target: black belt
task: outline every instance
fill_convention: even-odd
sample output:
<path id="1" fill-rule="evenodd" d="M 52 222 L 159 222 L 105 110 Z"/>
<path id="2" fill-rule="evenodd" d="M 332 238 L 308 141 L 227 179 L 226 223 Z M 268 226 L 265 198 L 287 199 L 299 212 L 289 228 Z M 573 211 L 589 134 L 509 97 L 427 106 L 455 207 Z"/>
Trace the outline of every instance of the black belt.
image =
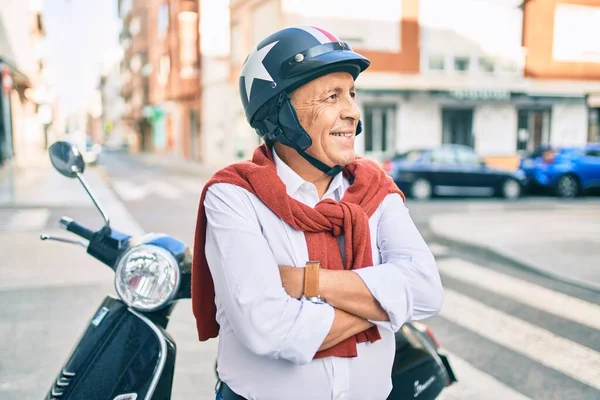
<path id="1" fill-rule="evenodd" d="M 245 398 L 235 393 L 226 383 L 221 381 L 220 385 L 219 392 L 223 400 L 246 400 Z"/>

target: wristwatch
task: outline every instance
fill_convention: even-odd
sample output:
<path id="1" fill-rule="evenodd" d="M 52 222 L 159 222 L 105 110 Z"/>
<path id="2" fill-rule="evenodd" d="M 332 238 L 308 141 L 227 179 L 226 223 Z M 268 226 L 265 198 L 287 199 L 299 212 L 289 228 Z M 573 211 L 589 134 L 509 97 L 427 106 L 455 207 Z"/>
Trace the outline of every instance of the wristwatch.
<path id="1" fill-rule="evenodd" d="M 320 262 L 316 261 L 308 261 L 305 266 L 304 287 L 304 294 L 302 298 L 314 303 L 324 303 L 320 296 L 319 291 L 319 276 Z"/>

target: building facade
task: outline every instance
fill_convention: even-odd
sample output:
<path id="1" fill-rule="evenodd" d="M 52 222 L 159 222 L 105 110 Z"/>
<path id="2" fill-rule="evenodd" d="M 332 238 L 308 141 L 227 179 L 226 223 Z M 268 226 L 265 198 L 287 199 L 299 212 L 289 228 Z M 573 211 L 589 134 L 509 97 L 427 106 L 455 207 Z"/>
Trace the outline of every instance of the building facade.
<path id="1" fill-rule="evenodd" d="M 7 0 L 2 3 L 0 12 L 0 166 L 12 158 L 18 166 L 25 166 L 43 152 L 51 141 L 50 130 L 56 110 L 55 95 L 46 61 L 45 25 L 43 15 L 43 1 L 29 1 Z"/>
<path id="2" fill-rule="evenodd" d="M 199 14 L 198 0 L 119 0 L 119 10 L 123 25 L 121 39 L 124 55 L 121 65 L 122 83 L 122 94 L 125 104 L 125 117 L 130 135 L 135 139 L 129 142 L 134 150 L 150 151 L 187 159 L 202 161 L 202 143 L 200 139 L 200 100 Z"/>
<path id="3" fill-rule="evenodd" d="M 358 95 L 365 131 L 356 139 L 359 153 L 380 160 L 396 153 L 419 147 L 434 147 L 444 143 L 456 143 L 471 146 L 492 165 L 513 169 L 521 154 L 542 144 L 563 145 L 578 145 L 597 138 L 600 102 L 600 58 L 596 58 L 598 46 L 588 33 L 600 28 L 593 18 L 600 13 L 600 1 L 594 0 L 373 0 L 349 6 L 343 0 L 230 0 L 230 30 L 231 36 L 229 80 L 233 109 L 228 121 L 222 122 L 230 134 L 228 140 L 236 142 L 236 150 L 229 157 L 245 156 L 259 142 L 257 136 L 246 124 L 237 92 L 237 80 L 245 57 L 260 40 L 275 30 L 292 25 L 315 25 L 330 30 L 372 61 L 371 67 L 357 80 Z M 207 131 L 205 141 L 209 147 L 214 145 Z M 584 23 L 589 29 L 572 29 Z"/>

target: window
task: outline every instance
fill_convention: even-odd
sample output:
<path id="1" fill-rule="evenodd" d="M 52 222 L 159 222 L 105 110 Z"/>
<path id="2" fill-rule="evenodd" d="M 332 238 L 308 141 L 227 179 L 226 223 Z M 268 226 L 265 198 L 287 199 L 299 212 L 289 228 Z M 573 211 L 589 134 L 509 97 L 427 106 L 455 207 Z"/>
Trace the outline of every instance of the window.
<path id="1" fill-rule="evenodd" d="M 479 57 L 479 69 L 481 72 L 492 73 L 494 72 L 494 59 L 491 57 Z"/>
<path id="2" fill-rule="evenodd" d="M 131 71 L 137 74 L 140 70 L 142 66 L 142 60 L 140 55 L 138 54 L 136 54 L 131 58 L 130 63 L 130 67 Z"/>
<path id="3" fill-rule="evenodd" d="M 432 153 L 431 161 L 434 163 L 448 164 L 452 164 L 456 163 L 455 153 L 452 148 L 448 147 L 443 147 L 438 149 L 435 149 Z"/>
<path id="4" fill-rule="evenodd" d="M 197 40 L 198 32 L 198 13 L 190 11 L 180 12 L 178 17 L 179 21 L 179 34 L 180 56 L 180 62 L 181 68 L 180 73 L 180 77 L 184 79 L 195 77 L 197 74 L 198 54 L 199 53 Z"/>
<path id="5" fill-rule="evenodd" d="M 454 60 L 454 69 L 457 71 L 462 71 L 460 72 L 468 71 L 469 67 L 470 61 L 468 57 L 455 57 Z"/>
<path id="6" fill-rule="evenodd" d="M 481 160 L 479 156 L 473 151 L 467 148 L 463 147 L 455 147 L 456 158 L 459 164 L 472 165 L 479 165 Z"/>
<path id="7" fill-rule="evenodd" d="M 165 86 L 168 82 L 170 71 L 170 57 L 167 55 L 163 55 L 160 59 L 157 77 L 157 81 L 160 86 Z"/>
<path id="8" fill-rule="evenodd" d="M 364 108 L 364 129 L 365 152 L 375 152 L 386 153 L 394 148 L 393 144 L 395 133 L 395 125 L 394 127 L 396 112 L 395 105 L 391 104 L 379 104 L 375 105 L 366 105 Z"/>
<path id="9" fill-rule="evenodd" d="M 168 31 L 169 25 L 169 8 L 167 2 L 160 5 L 158 12 L 158 24 L 157 35 L 159 39 L 163 39 L 166 35 Z"/>
<path id="10" fill-rule="evenodd" d="M 444 56 L 440 55 L 430 55 L 428 59 L 428 69 L 431 70 L 436 71 L 440 71 L 444 70 L 445 66 L 445 61 Z"/>
<path id="11" fill-rule="evenodd" d="M 132 19 L 129 25 L 129 32 L 130 32 L 132 36 L 136 36 L 141 30 L 141 22 L 140 17 L 137 16 L 133 18 Z"/>
<path id="12" fill-rule="evenodd" d="M 585 152 L 585 156 L 590 157 L 594 157 L 599 159 L 600 161 L 600 149 L 587 149 Z"/>
<path id="13" fill-rule="evenodd" d="M 132 8 L 132 0 L 122 0 L 120 10 L 120 17 L 123 18 L 128 15 Z"/>

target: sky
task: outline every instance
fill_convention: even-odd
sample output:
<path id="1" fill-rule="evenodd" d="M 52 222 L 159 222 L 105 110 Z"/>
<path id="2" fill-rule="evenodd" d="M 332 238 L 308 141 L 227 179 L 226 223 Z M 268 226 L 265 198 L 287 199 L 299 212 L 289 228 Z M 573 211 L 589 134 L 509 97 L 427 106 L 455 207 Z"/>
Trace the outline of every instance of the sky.
<path id="1" fill-rule="evenodd" d="M 118 36 L 120 29 L 120 23 L 117 10 L 117 0 L 44 0 L 44 13 L 47 35 L 47 61 L 54 74 L 55 78 L 57 93 L 60 99 L 61 113 L 65 116 L 79 107 L 85 105 L 94 88 L 98 85 L 99 78 L 105 58 L 118 51 Z"/>

